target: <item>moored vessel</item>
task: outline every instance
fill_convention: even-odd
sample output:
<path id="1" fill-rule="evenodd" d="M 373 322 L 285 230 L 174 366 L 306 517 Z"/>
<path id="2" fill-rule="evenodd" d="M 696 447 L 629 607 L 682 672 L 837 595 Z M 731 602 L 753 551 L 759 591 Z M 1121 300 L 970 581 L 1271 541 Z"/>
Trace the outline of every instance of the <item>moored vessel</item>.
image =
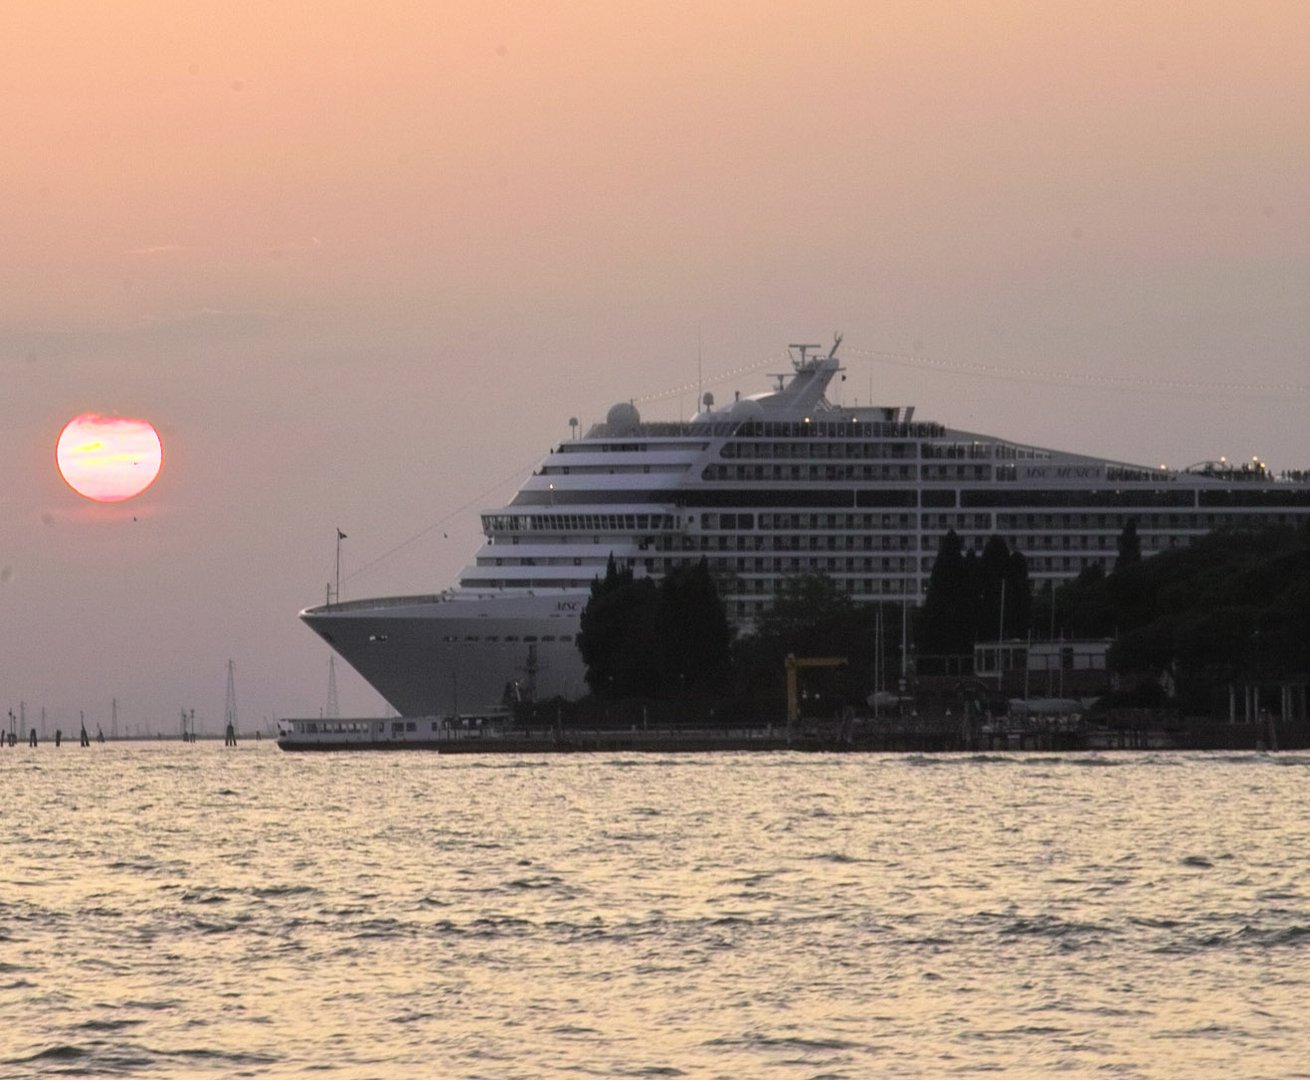
<path id="1" fill-rule="evenodd" d="M 510 719 L 509 710 L 490 710 L 484 713 L 447 717 L 337 718 L 287 718 L 278 720 L 277 743 L 282 750 L 306 751 L 443 749 L 462 739 L 498 737 Z"/>
<path id="2" fill-rule="evenodd" d="M 813 344 L 792 345 L 790 370 L 775 375 L 771 390 L 716 406 L 708 394 L 690 422 L 646 421 L 628 401 L 611 407 L 604 422 L 553 449 L 505 507 L 482 513 L 485 542 L 454 587 L 437 594 L 333 602 L 303 610 L 300 617 L 405 717 L 452 716 L 463 702 L 579 697 L 587 690 L 575 639 L 590 585 L 612 558 L 654 578 L 684 561 L 706 559 L 737 629 L 747 629 L 787 576 L 819 572 L 833 578 L 856 602 L 920 602 L 941 540 L 949 530 L 976 551 L 997 534 L 1025 556 L 1033 584 L 1068 582 L 1093 564 L 1112 568 L 1121 531 L 1133 521 L 1145 555 L 1186 543 L 1215 529 L 1293 523 L 1310 518 L 1310 470 L 1276 475 L 1258 459 L 1235 465 L 1222 458 L 1181 469 L 1154 468 L 1025 444 L 917 419 L 913 406 L 846 406 L 829 401 L 827 387 L 841 371 L 838 340 L 826 352 Z"/>

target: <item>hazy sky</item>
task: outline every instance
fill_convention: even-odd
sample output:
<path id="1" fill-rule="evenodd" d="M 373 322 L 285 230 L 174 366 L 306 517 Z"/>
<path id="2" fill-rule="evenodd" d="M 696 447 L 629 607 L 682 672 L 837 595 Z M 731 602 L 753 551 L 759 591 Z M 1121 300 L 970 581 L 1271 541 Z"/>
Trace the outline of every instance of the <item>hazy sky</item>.
<path id="1" fill-rule="evenodd" d="M 1277 468 L 1310 467 L 1310 11 L 1304 2 L 667 3 L 79 3 L 46 0 L 6 5 L 0 29 L 0 711 L 47 708 L 47 725 L 109 724 L 110 698 L 119 698 L 120 725 L 172 730 L 183 707 L 213 731 L 222 720 L 228 658 L 234 659 L 242 728 L 325 705 L 328 650 L 295 618 L 333 579 L 335 528 L 344 529 L 342 597 L 434 591 L 452 583 L 479 543 L 478 511 L 499 505 L 577 415 L 587 425 L 618 400 L 636 398 L 646 417 L 689 416 L 695 393 L 661 394 L 695 381 L 698 332 L 707 377 L 776 356 L 788 342 L 846 334 L 846 401 L 917 404 L 919 418 L 1149 465 L 1258 454 Z M 149 418 L 162 432 L 165 471 L 145 496 L 118 506 L 91 505 L 64 486 L 53 465 L 59 429 L 81 411 Z M 377 715 L 382 701 L 340 664 L 342 712 Z M 709 387 L 722 397 L 767 388 L 762 372 Z"/>

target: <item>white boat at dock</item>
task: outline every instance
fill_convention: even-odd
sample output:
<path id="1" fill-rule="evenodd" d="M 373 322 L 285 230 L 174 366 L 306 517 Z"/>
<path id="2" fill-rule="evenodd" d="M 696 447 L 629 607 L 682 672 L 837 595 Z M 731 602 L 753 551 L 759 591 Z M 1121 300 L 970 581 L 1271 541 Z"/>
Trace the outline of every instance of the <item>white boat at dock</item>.
<path id="1" fill-rule="evenodd" d="M 466 714 L 452 717 L 334 718 L 288 718 L 279 720 L 277 742 L 282 750 L 295 751 L 440 749 L 462 739 L 500 736 L 511 717 L 507 710 L 497 709 L 475 714 Z"/>

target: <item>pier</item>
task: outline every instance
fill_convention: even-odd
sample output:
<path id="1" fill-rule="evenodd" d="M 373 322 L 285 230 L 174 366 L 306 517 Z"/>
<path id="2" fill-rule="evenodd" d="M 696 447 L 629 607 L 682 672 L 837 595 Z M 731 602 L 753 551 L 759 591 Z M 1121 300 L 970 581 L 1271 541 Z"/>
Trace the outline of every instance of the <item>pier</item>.
<path id="1" fill-rule="evenodd" d="M 985 721 L 951 716 L 801 720 L 793 726 L 728 727 L 712 726 L 607 727 L 521 726 L 496 722 L 460 725 L 434 718 L 282 720 L 277 744 L 286 751 L 354 751 L 427 750 L 447 754 L 525 754 L 595 752 L 674 753 L 798 751 L 803 752 L 938 753 L 1242 750 L 1310 750 L 1310 728 L 1300 723 L 1223 724 L 1206 721 L 1181 722 L 1143 713 L 1113 717 L 1110 722 L 1089 723 L 1082 717 L 1036 717 L 1018 721 Z"/>

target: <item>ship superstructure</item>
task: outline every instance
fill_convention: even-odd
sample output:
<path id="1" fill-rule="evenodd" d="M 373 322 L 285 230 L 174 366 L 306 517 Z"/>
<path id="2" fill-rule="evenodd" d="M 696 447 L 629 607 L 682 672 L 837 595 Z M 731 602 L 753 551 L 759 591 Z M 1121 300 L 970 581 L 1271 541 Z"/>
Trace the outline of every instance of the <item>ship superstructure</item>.
<path id="1" fill-rule="evenodd" d="M 1033 584 L 1071 580 L 1093 563 L 1112 568 L 1118 537 L 1129 520 L 1135 521 L 1144 556 L 1187 542 L 1215 529 L 1245 524 L 1290 524 L 1310 517 L 1310 472 L 1276 477 L 1257 459 L 1236 467 L 1221 459 L 1180 470 L 1153 468 L 1036 447 L 915 419 L 913 406 L 834 406 L 825 391 L 841 369 L 838 339 L 826 353 L 817 345 L 792 345 L 790 371 L 775 375 L 773 389 L 715 407 L 708 394 L 690 422 L 646 422 L 631 403 L 616 404 L 602 423 L 550 452 L 506 507 L 482 514 L 484 544 L 455 587 L 441 594 L 352 601 L 309 608 L 300 616 L 405 717 L 478 711 L 510 694 L 577 697 L 586 690 L 575 638 L 591 584 L 611 557 L 657 579 L 679 561 L 707 559 L 733 622 L 746 629 L 789 575 L 822 573 L 836 580 L 856 602 L 921 600 L 942 536 L 954 529 L 966 547 L 979 548 L 995 534 L 1025 554 Z"/>

